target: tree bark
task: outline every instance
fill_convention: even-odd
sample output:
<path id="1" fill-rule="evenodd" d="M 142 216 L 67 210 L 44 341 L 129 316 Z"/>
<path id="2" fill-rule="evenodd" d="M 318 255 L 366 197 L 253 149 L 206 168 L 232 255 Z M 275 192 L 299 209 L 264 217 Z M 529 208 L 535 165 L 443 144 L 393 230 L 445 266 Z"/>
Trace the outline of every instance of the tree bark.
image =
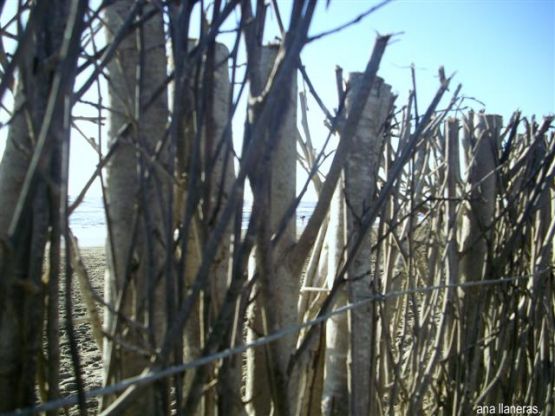
<path id="1" fill-rule="evenodd" d="M 49 226 L 53 221 L 49 198 L 59 197 L 57 190 L 48 187 L 49 181 L 58 184 L 59 177 L 54 175 L 60 171 L 61 155 L 53 150 L 64 138 L 64 106 L 51 100 L 51 113 L 46 113 L 50 95 L 62 93 L 62 89 L 54 91 L 57 66 L 49 63 L 52 58 L 60 55 L 70 6 L 67 0 L 57 0 L 47 7 L 36 5 L 32 8 L 28 24 L 35 24 L 35 33 L 29 53 L 22 58 L 19 67 L 19 77 L 15 89 L 14 116 L 10 125 L 7 141 L 0 168 L 0 237 L 2 241 L 0 258 L 0 412 L 13 410 L 20 407 L 30 406 L 35 403 L 35 383 L 37 360 L 41 347 L 45 300 L 47 295 L 50 312 L 49 333 L 57 332 L 58 326 L 57 269 L 52 270 L 52 280 L 43 279 L 43 261 Z M 53 361 L 47 377 L 49 382 L 48 398 L 54 398 L 58 395 L 57 382 L 58 377 L 59 351 L 56 338 L 49 337 L 48 355 Z M 26 195 L 22 194 L 26 175 L 30 167 L 31 159 L 37 150 L 37 139 L 44 128 L 45 140 L 38 166 Z M 17 226 L 14 221 L 14 212 L 20 216 Z M 65 80 L 70 91 L 74 81 Z M 19 205 L 25 198 L 25 202 L 21 211 Z"/>
<path id="2" fill-rule="evenodd" d="M 353 151 L 347 159 L 345 165 L 343 190 L 340 186 L 336 191 L 330 214 L 330 249 L 328 282 L 332 287 L 342 259 L 347 254 L 352 242 L 348 236 L 354 236 L 364 213 L 373 208 L 372 203 L 377 181 L 377 175 L 380 164 L 384 141 L 382 126 L 388 114 L 392 98 L 389 86 L 377 77 L 373 85 L 353 139 Z M 375 341 L 372 336 L 375 316 L 373 305 L 369 303 L 350 311 L 348 316 L 342 314 L 331 318 L 326 327 L 327 348 L 326 353 L 326 372 L 322 405 L 322 414 L 344 414 L 350 409 L 351 414 L 367 414 L 370 409 L 370 391 L 372 362 L 371 347 Z M 336 302 L 337 306 L 358 302 L 373 294 L 370 269 L 371 257 L 371 240 L 368 232 L 348 271 L 348 287 L 342 289 Z M 362 81 L 362 74 L 355 73 L 350 76 L 350 84 L 353 91 L 359 88 Z M 353 92 L 347 97 L 347 112 L 351 108 Z"/>
<path id="3" fill-rule="evenodd" d="M 331 316 L 326 322 L 325 338 L 324 379 L 321 403 L 321 411 L 323 416 L 334 415 L 343 415 L 348 414 L 349 406 L 348 375 L 347 361 L 348 357 L 349 343 L 348 335 L 349 331 L 347 313 Z M 330 289 L 334 286 L 335 277 L 345 256 L 346 240 L 344 184 L 343 174 L 330 204 L 330 217 L 327 236 L 328 254 L 327 285 Z M 334 304 L 336 308 L 345 306 L 349 300 L 346 289 L 342 288 L 336 296 Z"/>
<path id="4" fill-rule="evenodd" d="M 452 285 L 459 283 L 459 254 L 457 238 L 457 185 L 460 174 L 459 155 L 459 127 L 458 120 L 450 118 L 445 124 L 446 151 L 445 149 L 447 192 L 447 209 L 445 225 L 447 242 L 446 247 L 447 266 L 446 271 L 446 283 Z M 455 330 L 457 306 L 457 294 L 456 289 L 449 289 L 446 294 L 445 338 L 443 345 L 443 357 L 448 358 L 452 352 L 456 352 L 458 342 Z M 446 393 L 447 398 L 446 405 L 448 414 L 452 414 L 453 410 L 457 408 L 458 397 L 455 390 L 451 384 L 456 382 L 456 365 L 452 359 L 447 363 L 448 369 Z"/>
<path id="5" fill-rule="evenodd" d="M 384 124 L 388 115 L 392 98 L 390 86 L 377 77 L 373 85 L 363 116 L 360 121 L 354 140 L 354 149 L 345 166 L 345 196 L 347 203 L 347 236 L 354 235 L 360 224 L 360 220 L 365 213 L 374 209 L 373 203 L 376 190 L 378 170 L 380 165 L 384 142 Z M 352 415 L 363 415 L 376 412 L 369 405 L 376 397 L 369 397 L 376 391 L 372 388 L 375 366 L 372 345 L 377 345 L 374 335 L 375 306 L 369 302 L 350 311 L 349 317 L 351 342 L 350 351 L 350 409 Z M 369 229 L 348 271 L 348 281 L 349 303 L 357 303 L 374 294 L 372 274 L 370 269 L 371 259 L 371 237 Z M 362 79 L 362 74 L 351 74 L 349 81 L 352 88 L 357 89 Z M 347 100 L 347 112 L 351 101 Z"/>
<path id="6" fill-rule="evenodd" d="M 486 274 L 488 264 L 487 260 L 488 248 L 491 244 L 492 228 L 496 204 L 497 180 L 497 153 L 499 146 L 499 133 L 502 123 L 501 116 L 476 114 L 475 119 L 475 131 L 471 133 L 474 143 L 468 181 L 471 188 L 470 195 L 470 201 L 464 214 L 462 227 L 463 255 L 461 262 L 461 281 L 471 281 L 482 280 Z"/>
<path id="7" fill-rule="evenodd" d="M 107 247 L 108 266 L 105 279 L 105 298 L 108 305 L 125 315 L 126 319 L 117 318 L 108 308 L 105 312 L 105 328 L 108 333 L 118 335 L 122 340 L 136 348 L 132 350 L 116 341 L 107 341 L 104 347 L 105 384 L 109 384 L 138 374 L 149 365 L 151 356 L 162 341 L 167 327 L 164 269 L 166 262 L 165 236 L 167 235 L 165 201 L 170 186 L 165 176 L 160 174 L 159 169 L 167 165 L 168 151 L 163 147 L 158 156 L 154 157 L 156 148 L 163 136 L 168 118 L 167 92 L 159 94 L 154 103 L 144 110 L 144 105 L 166 78 L 166 56 L 162 15 L 156 14 L 134 32 L 128 35 L 121 43 L 115 59 L 108 64 L 110 78 L 109 93 L 111 108 L 115 109 L 110 118 L 110 137 L 113 144 L 117 139 L 119 143 L 108 166 L 107 188 L 108 212 L 111 227 Z M 158 414 L 164 411 L 165 391 L 151 386 L 127 409 L 126 414 Z M 130 0 L 123 0 L 111 4 L 106 10 L 107 38 L 109 44 L 134 3 Z M 156 6 L 146 5 L 142 12 L 150 12 Z M 122 133 L 122 129 L 128 122 L 131 126 Z"/>
<path id="8" fill-rule="evenodd" d="M 502 124 L 502 117 L 493 115 L 476 114 L 473 126 L 468 126 L 466 134 L 469 135 L 472 148 L 472 157 L 469 169 L 468 183 L 470 187 L 470 202 L 463 213 L 462 234 L 462 251 L 459 269 L 460 282 L 469 282 L 482 280 L 491 272 L 492 228 L 495 217 L 497 190 L 497 166 L 499 142 L 499 134 Z M 465 390 L 459 410 L 467 413 L 471 411 L 472 403 L 472 397 L 481 364 L 479 356 L 480 349 L 477 344 L 481 331 L 481 308 L 480 299 L 484 296 L 481 288 L 471 287 L 464 290 L 461 321 L 462 325 L 463 359 L 463 374 L 465 385 Z"/>
<path id="9" fill-rule="evenodd" d="M 547 326 L 550 325 L 545 317 L 549 314 L 547 306 L 551 303 L 549 286 L 550 268 L 554 264 L 550 262 L 553 252 L 553 218 L 552 214 L 553 196 L 553 183 L 550 187 L 546 182 L 538 203 L 537 211 L 532 218 L 533 232 L 532 231 L 530 271 L 533 277 L 528 283 L 528 289 L 532 295 L 530 310 L 530 316 L 532 320 L 534 350 L 540 352 L 534 362 L 532 381 L 533 385 L 532 391 L 534 392 L 533 403 L 541 403 L 546 415 L 552 406 L 550 402 L 549 384 L 553 385 L 555 371 L 549 357 L 550 344 Z M 547 148 L 544 137 L 538 137 L 534 151 L 535 161 L 533 165 L 535 169 L 541 161 L 546 159 Z"/>
<path id="10" fill-rule="evenodd" d="M 296 117 L 296 76 L 292 76 L 287 86 L 288 104 L 278 111 L 284 112 L 279 126 L 269 126 L 266 132 L 266 150 L 269 164 L 267 185 L 253 185 L 253 191 L 255 198 L 265 199 L 268 212 L 263 221 L 269 221 L 269 233 L 274 234 L 283 217 L 296 195 L 296 140 L 297 136 Z M 260 274 L 260 284 L 258 289 L 262 297 L 255 305 L 256 311 L 253 321 L 255 325 L 254 332 L 258 334 L 273 332 L 297 321 L 297 303 L 300 284 L 287 268 L 279 267 L 272 277 L 264 271 L 267 265 L 283 257 L 285 250 L 296 242 L 296 219 L 293 212 L 280 239 L 274 248 L 267 252 L 266 265 L 260 263 L 264 256 L 260 242 L 257 248 L 257 269 Z M 292 405 L 287 398 L 287 367 L 290 354 L 294 350 L 296 340 L 294 335 L 289 335 L 268 346 L 267 351 L 260 350 L 249 356 L 248 365 L 248 373 L 254 377 L 247 385 L 247 397 L 253 399 L 253 407 L 259 415 L 269 411 L 270 398 L 267 393 L 273 392 L 274 410 L 280 412 L 278 402 L 287 406 Z M 261 48 L 260 79 L 265 83 L 269 78 L 279 50 L 275 45 Z M 268 379 L 273 386 L 269 389 L 264 389 Z M 261 244 L 270 245 L 269 238 Z M 248 338 L 253 339 L 255 334 L 251 334 Z M 257 366 L 266 370 L 261 371 Z M 270 357 L 265 357 L 266 352 Z"/>

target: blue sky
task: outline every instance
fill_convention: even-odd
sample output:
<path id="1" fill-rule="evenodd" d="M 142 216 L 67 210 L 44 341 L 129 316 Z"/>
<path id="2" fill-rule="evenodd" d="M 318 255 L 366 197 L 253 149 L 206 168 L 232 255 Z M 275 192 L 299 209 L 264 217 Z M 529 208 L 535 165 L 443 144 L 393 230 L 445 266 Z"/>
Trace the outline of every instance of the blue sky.
<path id="1" fill-rule="evenodd" d="M 303 51 L 302 59 L 312 80 L 330 110 L 337 106 L 334 69 L 336 65 L 343 66 L 345 77 L 349 71 L 362 71 L 370 55 L 377 33 L 403 33 L 396 36 L 386 51 L 379 73 L 399 96 L 398 105 L 405 104 L 408 91 L 412 88 L 409 66 L 415 64 L 420 112 L 424 110 L 438 86 L 437 70 L 440 65 L 444 65 L 448 75 L 456 71 L 452 91 L 457 83 L 463 83 L 463 94 L 477 99 L 486 104 L 486 111 L 503 115 L 506 120 L 514 110 L 519 109 L 526 115 L 535 114 L 539 116 L 555 112 L 555 0 L 398 0 L 390 3 L 355 25 L 341 32 L 308 44 Z M 310 34 L 316 34 L 349 21 L 378 2 L 373 1 L 353 0 L 332 0 L 328 9 L 324 0 L 319 2 Z M 98 158 L 76 133 L 72 145 L 70 193 L 76 193 L 94 170 Z M 326 135 L 322 115 L 312 102 L 309 115 L 314 143 L 319 144 Z M 270 40 L 279 33 L 271 10 L 266 35 Z M 293 0 L 278 0 L 286 21 Z M 3 150 L 7 128 L 0 129 L 0 154 Z M 91 124 L 82 126 L 90 136 L 96 137 L 96 129 Z M 242 127 L 244 112 L 240 112 L 235 126 Z M 479 102 L 468 101 L 477 110 L 484 108 Z M 6 113 L 1 112 L 0 121 L 6 121 Z M 99 187 L 94 187 L 91 192 L 99 194 Z M 237 139 L 241 135 L 237 129 L 234 134 Z M 10 0 L 3 14 L 10 8 Z"/>
<path id="2" fill-rule="evenodd" d="M 364 71 L 377 34 L 398 34 L 393 38 L 384 55 L 379 73 L 398 96 L 397 107 L 404 105 L 412 86 L 410 66 L 415 64 L 419 113 L 423 113 L 439 86 L 437 75 L 438 68 L 443 65 L 448 76 L 455 72 L 451 92 L 462 82 L 462 95 L 471 98 L 464 103 L 474 109 L 502 115 L 506 123 L 517 108 L 526 116 L 535 115 L 541 117 L 555 112 L 555 0 L 443 0 L 397 0 L 387 4 L 360 22 L 340 32 L 309 44 L 303 49 L 302 60 L 313 83 L 329 109 L 336 107 L 338 101 L 335 83 L 335 65 L 343 66 L 345 78 L 350 71 Z M 320 1 L 310 33 L 314 35 L 348 22 L 377 3 L 359 0 L 334 0 L 328 8 L 325 1 Z M 310 105 L 309 119 L 313 141 L 317 146 L 327 136 L 327 130 L 322 126 L 323 115 L 313 101 Z M 292 2 L 286 0 L 277 2 L 282 9 L 282 18 L 287 19 Z M 316 198 L 315 193 L 309 190 L 308 199 Z M 270 39 L 274 36 L 270 27 L 266 36 Z M 451 99 L 448 93 L 442 103 Z M 303 179 L 301 174 L 298 184 L 298 189 Z"/>
<path id="3" fill-rule="evenodd" d="M 555 0 L 488 0 L 484 1 L 444 0 L 397 0 L 385 6 L 358 24 L 340 33 L 307 46 L 303 54 L 304 61 L 316 84 L 333 86 L 333 67 L 338 63 L 347 71 L 360 70 L 364 68 L 377 32 L 383 34 L 401 32 L 386 51 L 379 74 L 404 98 L 411 86 L 409 65 L 415 63 L 420 106 L 425 106 L 437 87 L 437 68 L 443 64 L 448 74 L 456 72 L 454 82 L 463 84 L 463 94 L 478 99 L 486 104 L 486 111 L 508 116 L 516 109 L 521 109 L 525 115 L 535 114 L 542 115 L 555 112 Z M 323 1 L 312 27 L 312 34 L 346 21 L 367 9 L 372 2 L 356 0 L 335 0 L 327 10 Z M 476 109 L 483 107 L 476 102 Z M 283 1 L 285 7 L 291 2 Z"/>

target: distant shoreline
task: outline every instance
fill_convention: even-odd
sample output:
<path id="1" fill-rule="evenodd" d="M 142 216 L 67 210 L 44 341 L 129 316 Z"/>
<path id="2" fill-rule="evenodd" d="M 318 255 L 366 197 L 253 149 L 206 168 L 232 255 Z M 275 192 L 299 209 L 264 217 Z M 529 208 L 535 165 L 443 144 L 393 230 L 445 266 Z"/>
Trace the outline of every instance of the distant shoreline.
<path id="1" fill-rule="evenodd" d="M 80 248 L 89 247 L 93 248 L 105 246 L 107 235 L 105 216 L 105 212 L 102 198 L 97 196 L 92 195 L 85 198 L 70 217 L 70 225 L 73 233 L 78 240 Z M 316 201 L 302 201 L 296 211 L 296 219 L 297 233 L 300 233 L 306 225 L 311 215 L 316 204 Z M 245 208 L 243 212 L 242 227 L 246 231 L 248 224 L 248 220 L 250 216 L 250 207 L 253 202 L 245 201 Z"/>

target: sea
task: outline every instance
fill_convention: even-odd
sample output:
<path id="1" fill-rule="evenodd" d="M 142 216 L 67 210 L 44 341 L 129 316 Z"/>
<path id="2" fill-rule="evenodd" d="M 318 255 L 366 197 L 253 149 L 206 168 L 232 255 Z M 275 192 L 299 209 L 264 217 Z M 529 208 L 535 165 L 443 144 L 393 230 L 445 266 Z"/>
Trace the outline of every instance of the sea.
<path id="1" fill-rule="evenodd" d="M 107 232 L 105 211 L 102 197 L 98 196 L 86 196 L 79 206 L 72 214 L 70 218 L 70 226 L 74 235 L 77 237 L 80 247 L 97 247 L 105 245 L 106 241 Z M 316 204 L 316 201 L 302 201 L 297 209 L 296 213 L 297 231 L 303 230 Z M 242 227 L 246 230 L 250 216 L 250 203 L 245 203 L 245 207 L 243 214 Z"/>

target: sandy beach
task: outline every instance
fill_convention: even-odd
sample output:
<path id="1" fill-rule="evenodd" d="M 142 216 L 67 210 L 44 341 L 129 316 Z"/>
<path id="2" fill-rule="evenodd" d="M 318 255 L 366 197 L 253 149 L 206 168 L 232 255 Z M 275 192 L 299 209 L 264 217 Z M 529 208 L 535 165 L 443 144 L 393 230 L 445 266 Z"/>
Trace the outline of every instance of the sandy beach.
<path id="1" fill-rule="evenodd" d="M 79 352 L 81 368 L 81 375 L 86 391 L 102 386 L 102 370 L 101 353 L 93 338 L 86 307 L 81 294 L 78 279 L 74 276 L 72 293 L 74 329 Z M 73 367 L 68 338 L 65 328 L 65 322 L 66 312 L 64 306 L 64 285 L 62 280 L 60 287 L 60 347 L 61 359 L 60 382 L 60 392 L 62 396 L 77 394 L 77 384 L 75 380 Z M 104 247 L 87 247 L 81 249 L 81 255 L 93 289 L 99 296 L 103 296 L 103 284 L 105 265 L 105 254 Z M 98 406 L 97 399 L 92 399 L 87 402 L 87 407 L 91 413 L 95 413 Z M 69 411 L 70 415 L 79 414 L 77 406 L 73 406 Z M 100 317 L 102 317 L 102 310 L 98 307 Z M 65 414 L 62 409 L 59 414 Z"/>

